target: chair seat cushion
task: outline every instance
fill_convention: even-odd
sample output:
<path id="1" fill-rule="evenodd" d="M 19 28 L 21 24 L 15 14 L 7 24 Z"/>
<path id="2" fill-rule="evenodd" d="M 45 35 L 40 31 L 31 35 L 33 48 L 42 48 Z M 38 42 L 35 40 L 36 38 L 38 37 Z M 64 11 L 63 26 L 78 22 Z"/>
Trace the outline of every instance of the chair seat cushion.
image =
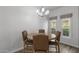
<path id="1" fill-rule="evenodd" d="M 25 44 L 33 44 L 33 40 L 27 40 L 26 42 L 25 40 Z"/>
<path id="2" fill-rule="evenodd" d="M 29 40 L 26 42 L 33 43 L 33 40 Z"/>
<path id="3" fill-rule="evenodd" d="M 51 42 L 55 42 L 55 40 L 50 40 Z"/>
<path id="4" fill-rule="evenodd" d="M 50 40 L 49 43 L 49 45 L 55 45 L 59 43 L 55 42 L 55 40 Z"/>

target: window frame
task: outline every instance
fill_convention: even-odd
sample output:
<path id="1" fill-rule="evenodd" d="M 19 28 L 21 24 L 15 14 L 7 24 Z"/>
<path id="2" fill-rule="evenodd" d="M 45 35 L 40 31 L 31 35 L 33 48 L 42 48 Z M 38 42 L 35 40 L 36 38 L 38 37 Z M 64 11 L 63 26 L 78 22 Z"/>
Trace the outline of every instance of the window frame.
<path id="1" fill-rule="evenodd" d="M 72 13 L 71 16 L 67 17 L 65 17 L 61 18 L 60 16 L 61 22 L 62 24 L 61 25 L 62 37 L 69 38 L 71 38 L 72 34 L 72 25 L 71 27 L 72 24 L 71 19 L 72 21 Z M 69 32 L 69 36 L 64 36 L 63 33 L 63 25 L 62 27 L 63 23 L 63 20 L 62 19 L 65 18 L 70 18 L 70 23 Z M 69 15 L 69 14 L 68 13 L 68 15 Z"/>
<path id="2" fill-rule="evenodd" d="M 54 34 L 56 33 L 52 33 L 51 26 L 51 22 L 52 20 L 56 20 L 56 26 L 55 31 L 57 31 L 57 16 L 53 17 L 50 17 L 49 24 L 50 34 Z"/>

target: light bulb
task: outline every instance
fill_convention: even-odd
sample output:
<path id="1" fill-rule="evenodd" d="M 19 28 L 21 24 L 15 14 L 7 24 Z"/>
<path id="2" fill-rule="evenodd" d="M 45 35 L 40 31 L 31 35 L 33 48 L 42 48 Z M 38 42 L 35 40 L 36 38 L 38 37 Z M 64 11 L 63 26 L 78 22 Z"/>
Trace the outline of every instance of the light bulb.
<path id="1" fill-rule="evenodd" d="M 42 8 L 42 12 L 46 11 L 45 10 L 45 8 Z"/>
<path id="2" fill-rule="evenodd" d="M 37 9 L 36 13 L 39 13 L 39 10 Z"/>
<path id="3" fill-rule="evenodd" d="M 45 13 L 45 15 L 48 15 L 49 14 L 49 10 L 48 9 Z"/>
<path id="4" fill-rule="evenodd" d="M 48 15 L 49 14 L 49 10 L 45 10 L 45 8 L 41 8 L 40 11 L 38 8 L 36 11 L 37 14 L 42 17 Z"/>

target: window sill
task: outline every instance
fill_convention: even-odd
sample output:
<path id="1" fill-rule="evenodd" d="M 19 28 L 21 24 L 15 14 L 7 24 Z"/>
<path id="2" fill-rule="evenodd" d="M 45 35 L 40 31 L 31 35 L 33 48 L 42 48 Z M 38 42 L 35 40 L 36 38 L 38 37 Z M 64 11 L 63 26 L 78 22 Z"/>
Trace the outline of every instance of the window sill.
<path id="1" fill-rule="evenodd" d="M 64 38 L 71 39 L 70 35 L 69 37 L 65 36 L 64 36 L 61 37 Z"/>

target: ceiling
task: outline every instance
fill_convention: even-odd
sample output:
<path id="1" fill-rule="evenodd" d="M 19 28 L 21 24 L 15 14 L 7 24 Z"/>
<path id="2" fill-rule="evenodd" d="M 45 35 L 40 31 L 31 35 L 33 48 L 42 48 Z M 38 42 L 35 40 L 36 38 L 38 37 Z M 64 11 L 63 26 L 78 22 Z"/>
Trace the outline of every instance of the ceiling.
<path id="1" fill-rule="evenodd" d="M 52 10 L 62 7 L 60 6 L 35 6 L 38 8 L 42 8 L 43 7 L 50 10 Z"/>

